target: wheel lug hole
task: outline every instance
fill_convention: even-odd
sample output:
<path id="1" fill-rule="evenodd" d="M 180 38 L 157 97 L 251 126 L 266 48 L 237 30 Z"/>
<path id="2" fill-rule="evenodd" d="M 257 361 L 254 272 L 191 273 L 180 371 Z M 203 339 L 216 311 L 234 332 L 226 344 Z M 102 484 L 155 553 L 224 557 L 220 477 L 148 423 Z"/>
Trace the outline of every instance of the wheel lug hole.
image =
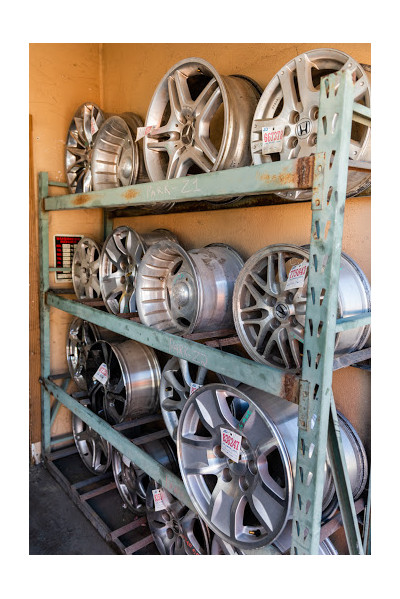
<path id="1" fill-rule="evenodd" d="M 251 474 L 256 475 L 257 473 L 257 465 L 255 461 L 256 460 L 249 460 L 248 464 L 248 468 L 251 473 Z"/>
<path id="2" fill-rule="evenodd" d="M 232 480 L 232 476 L 230 471 L 229 468 L 224 468 L 222 472 L 222 480 L 225 482 L 231 482 Z"/>
<path id="3" fill-rule="evenodd" d="M 248 439 L 242 438 L 241 445 L 241 446 L 244 450 L 248 450 L 249 448 L 249 444 L 247 440 Z"/>
<path id="4" fill-rule="evenodd" d="M 215 456 L 221 458 L 225 457 L 225 454 L 223 453 L 220 445 L 218 445 L 214 447 L 213 450 Z"/>
<path id="5" fill-rule="evenodd" d="M 171 539 L 174 537 L 174 533 L 172 529 L 173 528 L 167 528 L 167 529 L 166 533 L 168 538 Z"/>

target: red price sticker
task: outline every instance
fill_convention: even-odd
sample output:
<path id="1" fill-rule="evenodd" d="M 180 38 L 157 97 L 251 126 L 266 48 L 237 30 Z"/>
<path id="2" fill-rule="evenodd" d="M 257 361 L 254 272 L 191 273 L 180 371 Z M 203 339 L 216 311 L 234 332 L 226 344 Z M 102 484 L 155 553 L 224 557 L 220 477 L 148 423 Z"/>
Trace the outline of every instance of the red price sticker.
<path id="1" fill-rule="evenodd" d="M 163 496 L 162 489 L 156 489 L 152 491 L 153 495 L 154 505 L 155 511 L 160 511 L 166 508 L 165 507 L 163 500 Z"/>
<path id="2" fill-rule="evenodd" d="M 284 131 L 284 127 L 262 127 L 262 154 L 268 154 L 282 151 L 283 145 Z"/>
<path id="3" fill-rule="evenodd" d="M 108 378 L 108 371 L 106 363 L 102 363 L 96 372 L 93 376 L 93 380 L 95 380 L 99 381 L 103 385 L 107 382 Z"/>
<path id="4" fill-rule="evenodd" d="M 235 462 L 237 463 L 240 457 L 241 445 L 242 436 L 237 434 L 231 430 L 221 428 L 221 449 L 224 454 Z"/>
<path id="5" fill-rule="evenodd" d="M 308 266 L 308 262 L 305 260 L 299 264 L 292 267 L 288 275 L 288 278 L 286 282 L 285 290 L 303 287 Z"/>
<path id="6" fill-rule="evenodd" d="M 203 385 L 192 383 L 191 382 L 189 395 L 191 395 L 198 389 Z"/>
<path id="7" fill-rule="evenodd" d="M 95 120 L 93 116 L 91 118 L 91 132 L 92 136 L 96 134 L 99 129 Z"/>

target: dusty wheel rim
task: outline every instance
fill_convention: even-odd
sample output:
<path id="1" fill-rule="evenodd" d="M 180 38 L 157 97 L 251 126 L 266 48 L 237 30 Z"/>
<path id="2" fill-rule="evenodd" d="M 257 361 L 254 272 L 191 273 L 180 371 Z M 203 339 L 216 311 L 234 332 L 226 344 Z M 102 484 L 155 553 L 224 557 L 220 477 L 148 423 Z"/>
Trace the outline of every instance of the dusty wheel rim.
<path id="1" fill-rule="evenodd" d="M 92 410 L 110 422 L 116 423 L 153 413 L 157 409 L 160 369 L 157 357 L 153 349 L 133 340 L 129 340 L 122 343 L 111 343 L 100 341 L 92 345 L 87 355 L 84 374 L 92 404 Z M 92 379 L 102 363 L 106 365 L 108 376 L 106 381 L 102 382 Z"/>
<path id="2" fill-rule="evenodd" d="M 115 187 L 131 185 L 136 183 L 138 177 L 141 158 L 139 145 L 135 142 L 137 127 L 144 125 L 139 116 L 132 113 L 111 116 L 103 123 L 96 137 L 91 159 L 91 166 L 94 191 Z"/>
<path id="3" fill-rule="evenodd" d="M 255 165 L 276 160 L 286 160 L 315 154 L 318 123 L 319 89 L 320 77 L 345 68 L 355 72 L 356 80 L 354 91 L 354 100 L 370 107 L 370 81 L 365 69 L 346 53 L 329 48 L 311 50 L 298 56 L 283 66 L 266 87 L 255 110 L 251 133 L 251 149 L 253 160 Z M 370 127 L 358 124 L 353 121 L 349 158 L 364 161 L 371 161 L 370 139 Z M 283 146 L 281 152 L 262 155 L 262 127 L 276 127 L 284 129 Z M 350 171 L 348 177 L 347 196 L 356 195 L 368 187 L 370 183 L 370 174 Z M 311 198 L 311 191 L 296 191 L 280 192 L 276 194 L 290 200 L 305 200 Z"/>
<path id="4" fill-rule="evenodd" d="M 232 300 L 233 286 L 243 261 L 234 249 L 222 244 L 215 244 L 187 252 L 180 246 L 174 243 L 166 242 L 152 245 L 143 258 L 139 269 L 137 287 L 137 304 L 139 316 L 142 323 L 168 332 L 180 334 L 229 328 L 233 325 Z"/>
<path id="5" fill-rule="evenodd" d="M 94 430 L 73 413 L 72 420 L 72 428 L 75 443 L 81 458 L 88 470 L 97 475 L 105 473 L 108 469 L 111 463 L 111 445 Z"/>
<path id="6" fill-rule="evenodd" d="M 105 118 L 104 114 L 96 104 L 88 102 L 80 106 L 77 110 L 71 122 L 68 130 L 65 153 L 65 161 L 67 181 L 70 193 L 86 193 L 92 190 L 91 157 L 94 143 L 98 132 Z"/>
<path id="7" fill-rule="evenodd" d="M 146 118 L 146 126 L 155 126 L 157 129 L 144 138 L 144 154 L 147 171 L 152 181 L 175 178 L 187 175 L 249 165 L 251 161 L 248 139 L 252 118 L 260 94 L 252 82 L 239 76 L 221 76 L 207 61 L 197 58 L 190 58 L 181 61 L 172 67 L 162 79 L 152 98 Z"/>
<path id="8" fill-rule="evenodd" d="M 162 488 L 163 501 L 165 508 L 159 511 L 155 511 L 154 507 L 153 490 L 160 488 L 160 486 L 152 480 L 148 487 L 146 498 L 147 518 L 149 527 L 156 545 L 160 553 L 164 555 L 205 555 L 210 553 L 210 547 L 209 532 L 207 527 L 198 515 L 190 510 L 183 504 L 172 496 L 169 492 Z"/>
<path id="9" fill-rule="evenodd" d="M 99 268 L 100 262 L 100 248 L 96 242 L 89 238 L 85 237 L 79 241 L 75 249 L 72 264 L 72 277 L 73 285 L 76 296 L 80 299 L 100 298 Z"/>
<path id="10" fill-rule="evenodd" d="M 142 514 L 146 512 L 146 493 L 150 480 L 149 475 L 114 448 L 112 449 L 112 465 L 113 473 L 118 491 L 125 505 L 133 512 L 137 514 Z M 173 450 L 166 439 L 162 439 L 144 444 L 142 448 L 159 463 L 169 470 L 175 471 L 177 467 L 176 460 L 174 456 Z"/>
<path id="11" fill-rule="evenodd" d="M 66 350 L 68 368 L 71 376 L 79 388 L 83 390 L 87 389 L 86 382 L 84 376 L 84 371 L 87 355 L 91 345 L 97 341 L 100 337 L 99 330 L 95 325 L 79 318 L 74 318 L 71 322 L 67 335 Z"/>
<path id="12" fill-rule="evenodd" d="M 140 236 L 132 228 L 121 226 L 112 231 L 105 241 L 102 249 L 100 263 L 100 289 L 103 300 L 108 311 L 114 314 L 136 312 L 136 279 L 138 267 L 145 251 L 145 246 Z"/>
<path id="13" fill-rule="evenodd" d="M 294 266 L 309 260 L 309 250 L 289 244 L 276 244 L 262 249 L 251 256 L 242 269 L 237 279 L 233 296 L 233 312 L 236 330 L 243 345 L 250 356 L 258 362 L 293 371 L 301 370 L 306 308 L 308 275 L 300 288 L 285 290 L 289 271 Z M 362 271 L 350 257 L 342 252 L 338 298 L 338 319 L 370 311 L 371 304 L 369 283 Z M 336 334 L 335 355 L 347 353 L 361 349 L 367 340 L 370 329 L 370 325 Z"/>
<path id="14" fill-rule="evenodd" d="M 243 555 L 243 551 L 222 539 L 218 535 L 214 534 L 212 539 L 211 548 L 211 555 Z"/>
<path id="15" fill-rule="evenodd" d="M 175 357 L 171 357 L 166 364 L 161 374 L 160 391 L 159 395 L 161 412 L 167 429 L 172 439 L 176 442 L 177 430 L 180 414 L 191 394 L 198 388 L 204 385 L 217 382 L 229 384 L 233 386 L 238 386 L 239 382 L 219 374 L 213 372 L 202 366 L 197 365 L 180 358 Z M 240 400 L 236 397 L 236 403 L 239 410 L 240 408 Z"/>

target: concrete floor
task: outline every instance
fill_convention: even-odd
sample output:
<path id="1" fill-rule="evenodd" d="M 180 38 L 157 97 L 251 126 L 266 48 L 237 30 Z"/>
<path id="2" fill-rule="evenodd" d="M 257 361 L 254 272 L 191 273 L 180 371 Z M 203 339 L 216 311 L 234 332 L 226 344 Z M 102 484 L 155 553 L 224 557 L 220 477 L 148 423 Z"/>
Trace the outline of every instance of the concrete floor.
<path id="1" fill-rule="evenodd" d="M 30 483 L 29 488 L 29 555 L 115 555 L 116 553 L 102 538 L 93 526 L 80 511 L 46 469 L 41 465 L 32 465 L 29 470 Z"/>

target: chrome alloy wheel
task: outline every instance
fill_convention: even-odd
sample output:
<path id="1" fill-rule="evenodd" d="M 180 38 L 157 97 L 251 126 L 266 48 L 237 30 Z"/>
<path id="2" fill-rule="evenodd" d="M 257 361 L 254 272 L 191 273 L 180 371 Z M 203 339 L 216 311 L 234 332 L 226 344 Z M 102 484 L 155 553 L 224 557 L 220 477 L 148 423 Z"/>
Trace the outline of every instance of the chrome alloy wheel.
<path id="1" fill-rule="evenodd" d="M 296 471 L 298 425 L 298 406 L 292 403 L 242 384 L 236 389 L 227 385 L 212 384 L 195 391 L 186 404 L 179 420 L 177 438 L 178 460 L 183 481 L 196 510 L 210 528 L 225 541 L 240 548 L 256 549 L 274 542 L 282 532 L 292 514 L 294 475 Z M 339 416 L 346 462 L 353 493 L 360 494 L 360 482 L 368 468 L 365 458 L 365 452 L 358 452 L 348 437 L 347 428 L 342 426 L 342 420 Z M 221 429 L 227 429 L 241 436 L 241 450 L 237 463 L 225 455 L 221 448 Z M 322 510 L 332 509 L 332 501 L 335 494 L 333 480 L 328 463 L 326 463 Z M 235 397 L 243 401 L 243 414 L 233 415 L 232 404 Z"/>
<path id="2" fill-rule="evenodd" d="M 153 495 L 152 491 L 160 488 L 159 484 L 152 480 L 148 487 L 146 497 L 147 518 L 149 527 L 156 545 L 160 553 L 164 555 L 208 555 L 210 552 L 210 545 L 209 530 L 198 514 L 193 512 L 163 488 L 161 488 L 163 499 L 164 509 L 155 512 Z"/>
<path id="3" fill-rule="evenodd" d="M 110 116 L 101 126 L 96 138 L 91 158 L 91 166 L 93 182 L 93 191 L 116 187 L 131 185 L 148 181 L 144 168 L 144 164 L 142 148 L 136 141 L 137 128 L 143 125 L 142 119 L 134 113 L 122 113 L 124 114 Z"/>
<path id="4" fill-rule="evenodd" d="M 89 471 L 97 475 L 105 473 L 108 469 L 111 463 L 111 445 L 93 429 L 77 416 L 73 413 L 72 418 L 72 427 L 74 440 L 80 456 L 83 462 Z"/>
<path id="5" fill-rule="evenodd" d="M 104 114 L 99 107 L 95 104 L 87 102 L 79 107 L 76 111 L 68 130 L 65 152 L 65 161 L 67 182 L 71 193 L 86 193 L 92 191 L 92 179 L 91 162 L 93 146 L 98 132 L 105 118 Z"/>
<path id="6" fill-rule="evenodd" d="M 232 306 L 232 296 L 234 283 L 243 264 L 243 260 L 233 248 L 224 244 L 211 244 L 203 248 L 186 251 L 176 243 L 162 242 L 150 247 L 142 259 L 139 269 L 137 281 L 137 307 L 141 323 L 169 332 L 179 334 L 212 331 L 233 327 Z"/>
<path id="7" fill-rule="evenodd" d="M 202 366 L 197 365 L 180 358 L 172 356 L 168 361 L 163 369 L 161 374 L 160 391 L 159 395 L 161 412 L 167 429 L 172 438 L 176 443 L 176 437 L 179 417 L 189 397 L 197 388 L 207 384 L 218 382 L 229 384 L 233 386 L 239 385 L 239 382 L 220 374 L 215 373 Z M 233 404 L 237 409 L 241 409 L 240 400 L 236 399 Z"/>
<path id="8" fill-rule="evenodd" d="M 173 66 L 162 79 L 154 94 L 149 107 L 146 119 L 146 126 L 153 126 L 157 128 L 144 138 L 144 156 L 148 175 L 152 181 L 182 177 L 188 174 L 195 174 L 250 165 L 251 161 L 249 138 L 251 122 L 260 94 L 253 82 L 241 76 L 221 76 L 208 61 L 197 58 L 190 58 L 181 61 Z"/>
<path id="9" fill-rule="evenodd" d="M 233 546 L 214 534 L 212 539 L 211 548 L 211 555 L 244 555 L 243 551 L 238 548 Z M 338 553 L 335 547 L 330 539 L 326 539 L 320 543 L 319 550 L 319 555 L 337 555 Z"/>
<path id="10" fill-rule="evenodd" d="M 245 349 L 251 358 L 258 362 L 292 371 L 301 370 L 302 360 L 307 294 L 308 270 L 302 287 L 286 290 L 286 284 L 291 268 L 310 258 L 308 249 L 290 244 L 275 244 L 262 249 L 250 257 L 237 277 L 233 297 L 233 312 L 236 330 Z M 371 311 L 371 295 L 368 280 L 357 264 L 342 251 L 339 282 L 337 319 Z M 362 349 L 369 335 L 370 325 L 337 333 L 335 344 L 335 356 Z M 320 297 L 322 302 L 324 289 Z"/>
<path id="11" fill-rule="evenodd" d="M 149 475 L 114 448 L 112 450 L 112 466 L 115 482 L 119 493 L 126 507 L 136 514 L 142 514 L 146 512 L 146 493 L 150 480 Z M 175 472 L 177 469 L 177 464 L 174 452 L 175 451 L 168 439 L 160 439 L 142 445 L 142 449 L 152 456 L 156 461 L 169 470 Z"/>
<path id="12" fill-rule="evenodd" d="M 72 263 L 72 280 L 75 293 L 78 299 L 85 299 L 100 298 L 99 270 L 100 260 L 100 248 L 96 242 L 88 237 L 84 237 L 78 243 L 75 248 Z"/>
<path id="13" fill-rule="evenodd" d="M 158 393 L 160 378 L 160 367 L 154 349 L 132 340 L 128 340 L 121 343 L 109 343 L 105 341 L 100 341 L 92 345 L 87 355 L 84 374 L 92 404 L 93 411 L 113 423 L 117 423 L 156 412 L 158 401 Z M 108 376 L 105 382 L 93 379 L 101 364 L 106 364 Z"/>
<path id="14" fill-rule="evenodd" d="M 265 89 L 255 111 L 251 131 L 251 149 L 254 165 L 277 160 L 286 160 L 315 154 L 317 138 L 320 78 L 336 71 L 348 69 L 355 73 L 354 100 L 370 108 L 370 81 L 366 69 L 345 53 L 331 48 L 324 48 L 311 50 L 298 56 L 286 64 L 273 78 Z M 351 136 L 349 159 L 361 161 L 371 161 L 371 132 L 370 127 L 353 122 Z M 284 133 L 282 150 L 269 154 L 263 154 L 262 127 L 281 129 Z M 370 173 L 350 171 L 348 175 L 347 196 L 356 195 L 367 188 L 370 183 Z M 312 190 L 280 192 L 276 194 L 289 200 L 311 200 Z"/>
<path id="15" fill-rule="evenodd" d="M 101 295 L 108 311 L 115 314 L 136 312 L 136 281 L 139 264 L 148 246 L 161 240 L 166 239 L 177 240 L 169 230 L 159 229 L 148 234 L 140 235 L 130 227 L 120 226 L 113 230 L 104 242 L 101 253 L 99 274 Z"/>
<path id="16" fill-rule="evenodd" d="M 71 322 L 67 333 L 66 348 L 67 363 L 69 372 L 79 389 L 84 390 L 88 390 L 84 376 L 84 371 L 87 355 L 91 345 L 97 341 L 100 337 L 98 326 L 78 318 L 74 318 Z"/>

